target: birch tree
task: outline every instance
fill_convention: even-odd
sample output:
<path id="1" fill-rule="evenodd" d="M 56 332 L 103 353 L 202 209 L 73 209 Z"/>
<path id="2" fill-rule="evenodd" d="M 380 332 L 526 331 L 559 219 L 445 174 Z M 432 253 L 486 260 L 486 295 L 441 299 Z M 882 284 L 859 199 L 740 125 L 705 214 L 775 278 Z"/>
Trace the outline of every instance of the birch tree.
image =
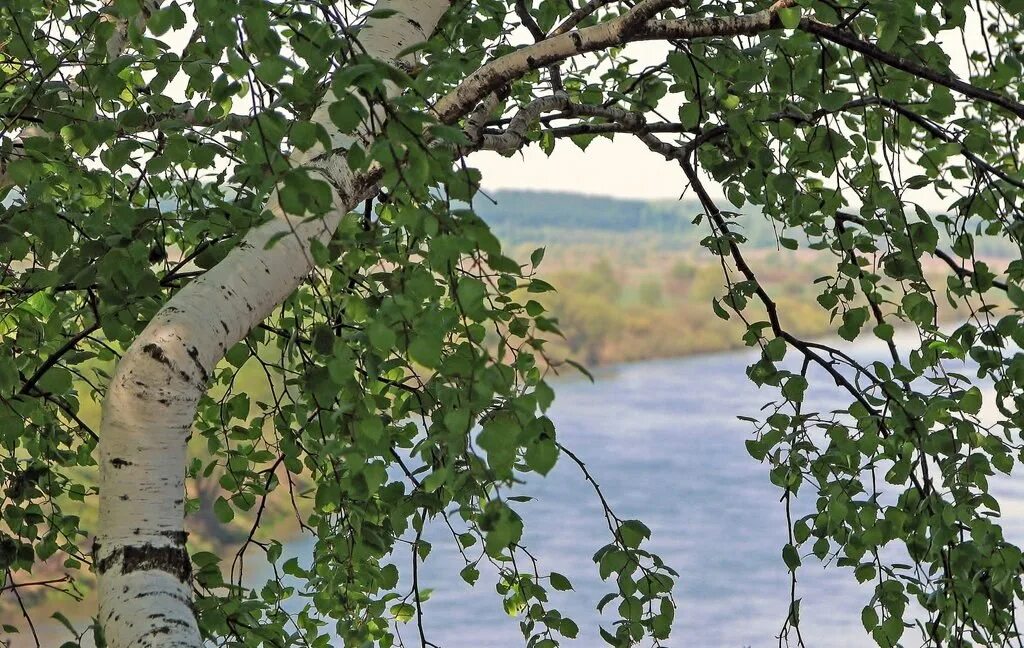
<path id="1" fill-rule="evenodd" d="M 544 351 L 559 326 L 534 297 L 553 288 L 537 276 L 542 250 L 524 264 L 510 258 L 473 209 L 483 179 L 472 166 L 475 152 L 590 145 L 595 138 L 634 138 L 680 167 L 673 181 L 703 204 L 706 251 L 722 260 L 724 293 L 708 307 L 746 324 L 745 343 L 760 352 L 747 377 L 777 394 L 746 445 L 780 490 L 790 527 L 781 562 L 793 573 L 793 599 L 779 639 L 800 645 L 797 572 L 805 559 L 851 567 L 856 580 L 876 583 L 861 618 L 878 645 L 1018 645 L 1015 605 L 1024 596 L 1020 549 L 1003 537 L 988 477 L 1011 472 L 1020 457 L 1022 263 L 1019 257 L 1021 2 L 682 2 L 671 0 L 399 0 L 316 2 L 182 0 L 9 0 L 0 12 L 0 255 L 3 263 L 0 356 L 0 460 L 4 477 L 0 554 L 5 596 L 18 598 L 45 561 L 58 557 L 70 579 L 94 575 L 99 598 L 96 633 L 107 646 L 321 645 L 332 632 L 348 645 L 395 645 L 406 622 L 426 647 L 416 566 L 431 553 L 422 529 L 443 524 L 466 562 L 460 575 L 472 585 L 492 563 L 505 609 L 520 617 L 527 646 L 553 646 L 580 628 L 548 603 L 547 591 L 572 587 L 527 551 L 512 488 L 526 473 L 548 473 L 558 459 L 576 464 L 595 486 L 609 525 L 593 559 L 609 587 L 601 636 L 612 646 L 666 641 L 676 613 L 672 588 L 682 577 L 647 549 L 648 527 L 616 515 L 579 456 L 561 444 L 547 412 L 554 396 L 549 378 L 562 364 Z M 797 249 L 835 260 L 835 272 L 820 279 L 819 305 L 832 314 L 840 340 L 873 337 L 886 347 L 887 361 L 864 364 L 841 346 L 795 337 L 744 255 L 743 222 L 764 217 L 778 225 L 781 258 Z M 237 515 L 251 521 L 247 539 L 233 557 L 192 550 L 183 522 L 197 504 L 186 485 L 213 475 L 220 481 L 213 511 L 225 525 Z M 273 497 L 290 500 L 299 527 L 316 538 L 311 568 L 282 557 L 281 541 L 261 533 L 262 514 Z M 811 389 L 832 385 L 849 397 L 848 407 L 818 413 L 804 402 Z M 246 364 L 264 373 L 272 397 L 255 402 L 234 384 Z M 261 559 L 292 579 L 255 587 L 243 578 L 246 562 Z M 632 55 L 641 41 L 660 52 L 657 64 L 642 67 Z M 309 595 L 300 612 L 284 604 L 297 587 Z M 915 333 L 910 349 L 893 342 L 897 326 Z M 945 268 L 944 284 L 929 278 L 926 263 Z M 956 318 L 938 321 L 939 301 L 955 308 Z M 1009 262 L 993 263 L 991 250 L 1012 251 Z M 103 401 L 98 429 L 86 410 Z M 921 191 L 946 205 L 929 212 Z M 794 513 L 800 495 L 812 512 Z"/>

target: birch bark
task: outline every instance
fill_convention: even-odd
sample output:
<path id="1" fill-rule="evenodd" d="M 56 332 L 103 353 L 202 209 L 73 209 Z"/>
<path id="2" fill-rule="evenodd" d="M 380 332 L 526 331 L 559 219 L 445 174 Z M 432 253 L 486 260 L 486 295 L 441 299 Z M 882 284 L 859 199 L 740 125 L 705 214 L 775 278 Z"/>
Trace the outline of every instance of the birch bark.
<path id="1" fill-rule="evenodd" d="M 95 558 L 99 584 L 100 618 L 109 648 L 145 646 L 198 647 L 202 641 L 191 604 L 191 566 L 183 530 L 186 445 L 199 401 L 212 371 L 227 351 L 294 290 L 311 268 L 311 241 L 328 241 L 340 221 L 362 198 L 352 171 L 346 166 L 344 152 L 356 140 L 339 132 L 328 117 L 330 94 L 313 116 L 331 134 L 332 151 L 316 148 L 294 156 L 292 163 L 317 168 L 335 189 L 333 209 L 322 219 L 306 220 L 283 213 L 275 190 L 266 206 L 275 218 L 250 232 L 241 244 L 220 263 L 175 295 L 148 325 L 120 360 L 104 401 L 100 440 L 100 513 Z M 379 18 L 370 18 L 358 35 L 361 46 L 370 57 L 390 62 L 411 45 L 428 39 L 449 5 L 449 0 L 381 0 L 377 5 Z M 365 130 L 360 137 L 371 138 L 373 134 Z"/>

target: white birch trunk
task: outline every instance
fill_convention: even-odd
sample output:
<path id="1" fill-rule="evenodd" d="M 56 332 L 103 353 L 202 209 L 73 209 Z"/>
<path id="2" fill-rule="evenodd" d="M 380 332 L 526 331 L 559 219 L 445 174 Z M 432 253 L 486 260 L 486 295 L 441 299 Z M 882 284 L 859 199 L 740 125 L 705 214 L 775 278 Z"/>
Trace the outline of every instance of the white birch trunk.
<path id="1" fill-rule="evenodd" d="M 327 242 L 342 218 L 363 198 L 342 153 L 355 140 L 339 133 L 328 118 L 329 97 L 313 116 L 330 132 L 334 152 L 316 149 L 294 156 L 293 163 L 318 167 L 336 189 L 334 209 L 324 218 L 308 221 L 284 215 L 274 192 L 266 206 L 275 219 L 255 229 L 219 264 L 176 294 L 149 324 L 120 360 L 104 403 L 100 439 L 100 513 L 95 554 L 99 585 L 100 619 L 109 648 L 161 646 L 197 648 L 202 643 L 191 603 L 191 566 L 183 530 L 186 447 L 199 399 L 213 370 L 227 351 L 295 290 L 311 268 L 310 241 Z M 429 37 L 449 5 L 449 0 L 380 0 L 376 8 L 396 10 L 394 14 L 370 20 L 357 37 L 368 55 L 391 62 L 402 50 Z M 267 250 L 265 245 L 282 233 L 289 233 Z"/>

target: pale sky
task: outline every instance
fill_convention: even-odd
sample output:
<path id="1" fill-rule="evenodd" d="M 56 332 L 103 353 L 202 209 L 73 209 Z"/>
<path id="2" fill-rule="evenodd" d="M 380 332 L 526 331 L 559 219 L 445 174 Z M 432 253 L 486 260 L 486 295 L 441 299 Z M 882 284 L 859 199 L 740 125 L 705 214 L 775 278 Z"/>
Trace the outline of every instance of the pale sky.
<path id="1" fill-rule="evenodd" d="M 649 151 L 646 146 L 629 136 L 622 136 L 613 141 L 602 138 L 595 139 L 584 153 L 570 140 L 559 141 L 549 159 L 537 145 L 507 159 L 493 152 L 480 152 L 470 156 L 469 163 L 482 171 L 484 189 L 527 188 L 541 190 L 553 190 L 636 199 L 677 199 L 685 186 L 685 179 L 679 166 Z"/>
<path id="2" fill-rule="evenodd" d="M 507 159 L 493 152 L 479 152 L 469 157 L 470 163 L 481 170 L 485 189 L 531 189 L 561 191 L 646 200 L 678 198 L 687 184 L 678 163 L 666 161 L 630 135 L 620 135 L 613 141 L 603 137 L 595 138 L 584 152 L 569 140 L 558 141 L 550 159 L 536 144 Z M 671 48 L 663 42 L 640 42 L 628 45 L 622 52 L 637 61 L 636 69 L 662 62 Z M 659 111 L 671 121 L 681 103 L 678 95 L 668 94 L 659 103 Z"/>

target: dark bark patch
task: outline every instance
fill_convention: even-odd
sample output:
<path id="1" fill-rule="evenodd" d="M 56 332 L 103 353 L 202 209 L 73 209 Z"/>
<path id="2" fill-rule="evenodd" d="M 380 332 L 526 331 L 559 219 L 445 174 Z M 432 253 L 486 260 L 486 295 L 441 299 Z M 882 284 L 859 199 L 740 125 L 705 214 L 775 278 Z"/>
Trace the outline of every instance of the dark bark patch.
<path id="1" fill-rule="evenodd" d="M 149 355 L 155 360 L 160 363 L 170 366 L 170 362 L 162 348 L 152 342 L 144 346 L 142 350 Z"/>
<path id="2" fill-rule="evenodd" d="M 201 378 L 204 383 L 208 381 L 209 377 L 208 373 L 202 364 L 199 358 L 199 353 L 196 346 L 189 347 L 187 352 L 189 356 L 193 361 L 200 373 Z"/>
<path id="3" fill-rule="evenodd" d="M 183 546 L 186 544 L 188 536 L 188 532 L 184 531 L 163 531 L 158 534 L 168 538 L 178 546 Z M 176 500 L 176 504 L 182 503 L 182 500 Z"/>
<path id="4" fill-rule="evenodd" d="M 186 583 L 191 579 L 192 572 L 190 559 L 184 546 L 155 546 L 148 543 L 137 546 L 126 546 L 115 550 L 97 563 L 97 572 L 101 575 L 107 572 L 116 564 L 120 563 L 122 575 L 140 571 L 160 571 L 173 575 L 179 582 Z"/>
<path id="5" fill-rule="evenodd" d="M 132 465 L 132 462 L 126 460 L 122 458 L 116 457 L 111 459 L 109 463 L 115 468 L 120 469 Z"/>

